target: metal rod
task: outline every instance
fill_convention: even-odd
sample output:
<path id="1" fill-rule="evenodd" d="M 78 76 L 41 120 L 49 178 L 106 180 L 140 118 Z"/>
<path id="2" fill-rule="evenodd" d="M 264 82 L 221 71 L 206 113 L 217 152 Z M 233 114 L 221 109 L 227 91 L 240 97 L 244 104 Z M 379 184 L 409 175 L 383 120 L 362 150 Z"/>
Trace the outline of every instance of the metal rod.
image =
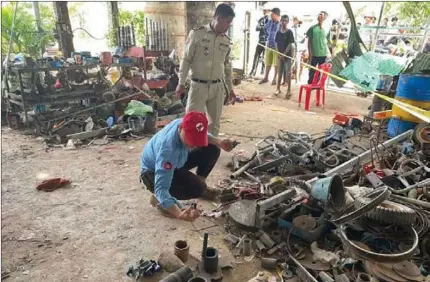
<path id="1" fill-rule="evenodd" d="M 109 104 L 115 103 L 119 101 L 125 100 L 131 98 L 140 94 L 144 94 L 149 98 L 151 97 L 149 96 L 141 90 L 136 88 L 136 87 L 134 88 L 141 92 L 137 92 L 124 97 L 119 98 L 115 100 L 103 103 L 86 109 L 78 111 L 62 116 L 50 120 L 47 122 L 52 122 L 58 120 L 71 116 L 76 115 L 93 110 L 94 109 L 105 106 Z"/>
<path id="2" fill-rule="evenodd" d="M 430 203 L 428 202 L 423 201 L 409 198 L 391 194 L 393 195 L 389 196 L 395 199 L 399 200 L 412 204 L 417 205 L 423 207 L 427 209 L 430 209 Z"/>

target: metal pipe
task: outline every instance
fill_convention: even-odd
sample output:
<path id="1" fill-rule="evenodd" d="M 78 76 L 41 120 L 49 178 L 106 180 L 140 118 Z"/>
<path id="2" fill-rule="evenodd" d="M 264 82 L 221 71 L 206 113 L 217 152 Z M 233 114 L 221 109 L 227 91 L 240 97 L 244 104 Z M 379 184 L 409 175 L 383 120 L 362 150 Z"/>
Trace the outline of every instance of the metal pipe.
<path id="1" fill-rule="evenodd" d="M 385 5 L 385 2 L 382 2 L 382 4 L 380 12 L 377 26 L 375 35 L 374 39 L 372 43 L 372 48 L 370 49 L 374 51 L 378 37 L 379 32 L 380 28 L 381 19 L 382 17 Z"/>
<path id="2" fill-rule="evenodd" d="M 396 195 L 389 196 L 395 199 L 399 200 L 412 204 L 417 205 L 423 207 L 427 209 L 430 209 L 430 203 L 428 202 L 418 200 L 404 197 Z"/>
<path id="3" fill-rule="evenodd" d="M 430 179 L 426 179 L 424 180 L 416 183 L 408 187 L 401 190 L 396 190 L 389 187 L 390 191 L 395 194 L 403 194 L 409 192 L 409 191 L 417 188 L 421 188 L 425 186 L 426 185 L 430 185 Z"/>

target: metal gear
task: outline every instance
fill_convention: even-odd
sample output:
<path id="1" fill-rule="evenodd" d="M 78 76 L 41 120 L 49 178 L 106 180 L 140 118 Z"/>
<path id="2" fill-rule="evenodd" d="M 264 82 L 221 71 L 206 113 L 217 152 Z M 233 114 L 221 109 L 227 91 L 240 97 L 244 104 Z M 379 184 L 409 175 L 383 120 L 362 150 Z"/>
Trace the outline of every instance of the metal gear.
<path id="1" fill-rule="evenodd" d="M 416 214 L 415 210 L 400 204 L 386 200 L 383 202 L 374 209 L 366 213 L 365 216 L 372 219 L 385 223 L 389 224 L 404 225 L 413 225 L 416 221 Z M 363 197 L 361 198 L 357 198 L 354 204 L 357 209 L 367 205 L 373 200 L 369 198 Z"/>

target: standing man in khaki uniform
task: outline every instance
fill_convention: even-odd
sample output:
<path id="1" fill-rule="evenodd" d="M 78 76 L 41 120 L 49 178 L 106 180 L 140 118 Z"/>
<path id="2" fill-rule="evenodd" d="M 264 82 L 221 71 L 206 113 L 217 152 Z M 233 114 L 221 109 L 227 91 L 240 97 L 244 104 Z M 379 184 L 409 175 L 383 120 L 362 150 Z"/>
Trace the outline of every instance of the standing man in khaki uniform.
<path id="1" fill-rule="evenodd" d="M 179 73 L 179 84 L 176 90 L 176 95 L 179 97 L 185 90 L 185 82 L 190 69 L 192 70 L 191 87 L 188 96 L 186 108 L 186 112 L 195 111 L 205 112 L 205 106 L 209 122 L 209 132 L 214 136 L 218 136 L 220 129 L 220 121 L 224 100 L 224 87 L 223 80 L 225 81 L 230 97 L 230 102 L 234 104 L 236 97 L 233 90 L 232 77 L 232 67 L 230 58 L 231 48 L 231 42 L 229 37 L 225 34 L 230 26 L 235 14 L 232 8 L 225 3 L 218 5 L 213 19 L 210 24 L 199 28 L 191 30 L 185 44 L 183 60 L 181 63 Z"/>

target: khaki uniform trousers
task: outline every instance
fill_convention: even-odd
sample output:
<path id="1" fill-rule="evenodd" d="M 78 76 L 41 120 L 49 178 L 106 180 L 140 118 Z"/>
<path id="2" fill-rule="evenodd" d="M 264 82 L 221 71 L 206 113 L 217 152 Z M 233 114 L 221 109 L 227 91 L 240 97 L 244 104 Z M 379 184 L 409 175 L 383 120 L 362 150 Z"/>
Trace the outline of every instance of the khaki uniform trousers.
<path id="1" fill-rule="evenodd" d="M 220 121 L 223 107 L 224 99 L 224 85 L 222 81 L 217 83 L 208 84 L 191 81 L 190 91 L 189 91 L 186 108 L 186 112 L 193 111 L 207 112 L 208 122 L 209 122 L 208 129 L 209 133 L 216 137 L 220 131 Z"/>

